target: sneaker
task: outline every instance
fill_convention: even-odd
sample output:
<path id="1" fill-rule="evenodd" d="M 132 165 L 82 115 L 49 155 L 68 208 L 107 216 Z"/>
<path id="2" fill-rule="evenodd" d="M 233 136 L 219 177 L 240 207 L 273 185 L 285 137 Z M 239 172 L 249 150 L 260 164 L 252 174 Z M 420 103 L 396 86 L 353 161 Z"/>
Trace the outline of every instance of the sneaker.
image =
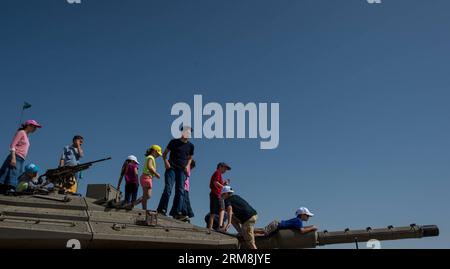
<path id="1" fill-rule="evenodd" d="M 174 218 L 180 221 L 185 221 L 185 222 L 189 220 L 190 219 L 186 216 L 180 215 L 176 215 Z"/>
<path id="2" fill-rule="evenodd" d="M 165 212 L 161 211 L 157 211 L 157 214 L 164 216 L 168 216 L 167 215 Z"/>

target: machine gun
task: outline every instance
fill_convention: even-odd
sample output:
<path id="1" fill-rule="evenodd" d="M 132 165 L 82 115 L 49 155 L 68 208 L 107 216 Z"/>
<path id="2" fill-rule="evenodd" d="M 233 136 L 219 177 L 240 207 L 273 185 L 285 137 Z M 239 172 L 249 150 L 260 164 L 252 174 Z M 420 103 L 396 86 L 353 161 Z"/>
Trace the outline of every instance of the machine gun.
<path id="1" fill-rule="evenodd" d="M 113 159 L 110 157 L 107 158 L 73 166 L 65 166 L 54 169 L 50 169 L 46 171 L 46 173 L 40 176 L 40 179 L 46 180 L 48 183 L 52 183 L 56 187 L 64 190 L 68 190 L 76 183 L 75 179 L 75 175 L 80 172 L 89 169 L 93 164 Z"/>

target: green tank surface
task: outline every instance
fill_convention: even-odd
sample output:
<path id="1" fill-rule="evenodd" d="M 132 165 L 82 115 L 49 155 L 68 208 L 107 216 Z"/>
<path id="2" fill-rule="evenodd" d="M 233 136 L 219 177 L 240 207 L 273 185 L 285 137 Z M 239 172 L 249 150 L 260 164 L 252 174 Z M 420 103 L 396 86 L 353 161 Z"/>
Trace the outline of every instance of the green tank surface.
<path id="1" fill-rule="evenodd" d="M 107 185 L 90 185 L 88 189 L 88 198 L 72 195 L 64 195 L 53 193 L 46 195 L 33 195 L 11 196 L 0 195 L 0 248 L 50 248 L 55 249 L 75 246 L 83 249 L 90 248 L 201 248 L 234 249 L 238 247 L 238 240 L 231 236 L 218 233 L 170 218 L 158 215 L 156 226 L 147 226 L 145 211 L 137 209 L 130 210 L 109 208 L 105 206 L 108 199 L 114 196 L 114 187 Z"/>
<path id="2" fill-rule="evenodd" d="M 0 248 L 50 248 L 54 249 L 71 248 L 93 249 L 100 248 L 147 248 L 178 249 L 236 249 L 240 247 L 239 241 L 235 236 L 215 232 L 164 216 L 147 214 L 142 210 L 136 209 L 130 210 L 111 208 L 109 202 L 117 196 L 117 191 L 111 185 L 89 185 L 86 197 L 71 195 L 64 195 L 52 192 L 46 195 L 26 195 L 16 196 L 0 195 Z M 313 248 L 321 245 L 363 242 L 373 239 L 382 240 L 390 240 L 436 236 L 440 233 L 436 225 L 424 226 L 411 225 L 406 227 L 390 227 L 383 229 L 372 229 L 337 232 L 329 232 L 325 231 L 307 234 L 301 234 L 297 231 L 289 230 L 282 230 L 269 237 L 256 237 L 257 248 L 267 249 L 280 248 Z"/>

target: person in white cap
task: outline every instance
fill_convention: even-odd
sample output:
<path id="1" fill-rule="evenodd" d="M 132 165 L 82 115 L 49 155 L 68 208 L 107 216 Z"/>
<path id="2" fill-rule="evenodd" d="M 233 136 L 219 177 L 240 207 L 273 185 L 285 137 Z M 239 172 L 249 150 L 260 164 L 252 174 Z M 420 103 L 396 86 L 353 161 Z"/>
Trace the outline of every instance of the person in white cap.
<path id="1" fill-rule="evenodd" d="M 317 231 L 317 228 L 314 226 L 304 226 L 302 223 L 308 221 L 310 217 L 314 216 L 314 214 L 310 212 L 308 208 L 304 207 L 299 207 L 295 213 L 296 217 L 292 219 L 280 221 L 276 220 L 272 222 L 263 229 L 255 229 L 255 236 L 268 236 L 274 233 L 279 230 L 286 229 L 290 229 L 299 230 L 303 234 Z"/>
<path id="2" fill-rule="evenodd" d="M 240 235 L 242 236 L 248 248 L 253 249 L 257 249 L 255 242 L 254 227 L 256 223 L 257 219 L 257 213 L 255 209 L 248 204 L 249 203 L 239 196 L 233 194 L 234 192 L 230 186 L 226 184 L 222 189 L 221 193 L 225 203 L 225 208 L 227 209 L 228 219 L 227 223 L 224 229 L 225 233 L 232 224 Z"/>
<path id="3" fill-rule="evenodd" d="M 139 170 L 138 172 L 139 164 L 138 159 L 133 155 L 129 155 L 123 164 L 120 176 L 117 187 L 117 190 L 120 190 L 121 184 L 124 177 L 125 177 L 125 204 L 130 204 L 136 202 L 139 186 Z"/>

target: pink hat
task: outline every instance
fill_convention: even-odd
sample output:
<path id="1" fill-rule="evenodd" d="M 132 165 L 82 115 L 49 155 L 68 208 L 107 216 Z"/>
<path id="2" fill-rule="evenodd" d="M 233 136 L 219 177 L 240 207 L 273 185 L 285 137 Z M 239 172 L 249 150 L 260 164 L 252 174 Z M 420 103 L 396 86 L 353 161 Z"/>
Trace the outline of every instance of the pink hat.
<path id="1" fill-rule="evenodd" d="M 37 121 L 33 120 L 28 120 L 22 125 L 26 126 L 30 125 L 34 126 L 38 128 L 42 128 L 42 127 Z"/>

